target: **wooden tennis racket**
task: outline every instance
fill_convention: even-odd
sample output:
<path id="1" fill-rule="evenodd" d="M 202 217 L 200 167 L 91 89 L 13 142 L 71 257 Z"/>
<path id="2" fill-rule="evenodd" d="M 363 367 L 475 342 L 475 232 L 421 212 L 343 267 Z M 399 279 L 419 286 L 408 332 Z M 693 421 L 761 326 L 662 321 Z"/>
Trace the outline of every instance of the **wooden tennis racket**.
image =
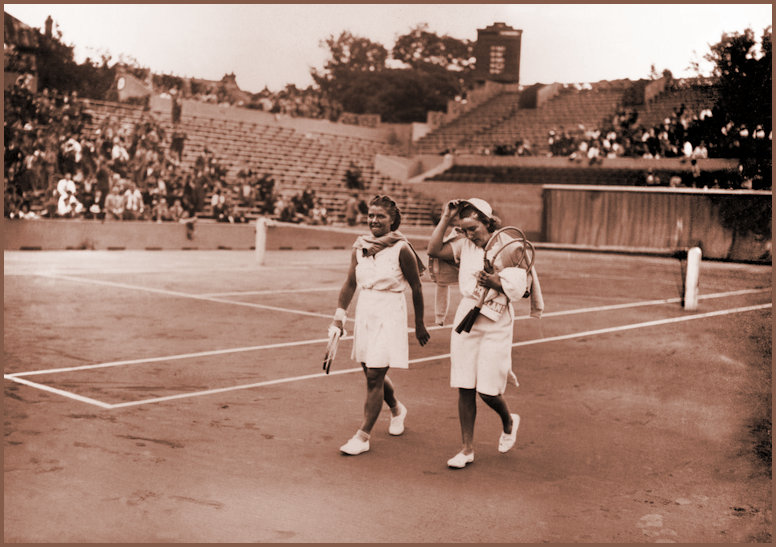
<path id="1" fill-rule="evenodd" d="M 496 231 L 492 234 L 485 247 L 484 270 L 490 273 L 497 272 L 509 267 L 522 267 L 528 272 L 532 268 L 535 257 L 535 248 L 519 228 L 508 226 Z M 457 333 L 469 332 L 480 313 L 482 307 L 490 289 L 486 288 L 475 307 L 464 317 L 455 329 Z M 487 259 L 488 252 L 498 244 L 502 245 L 491 258 Z"/>

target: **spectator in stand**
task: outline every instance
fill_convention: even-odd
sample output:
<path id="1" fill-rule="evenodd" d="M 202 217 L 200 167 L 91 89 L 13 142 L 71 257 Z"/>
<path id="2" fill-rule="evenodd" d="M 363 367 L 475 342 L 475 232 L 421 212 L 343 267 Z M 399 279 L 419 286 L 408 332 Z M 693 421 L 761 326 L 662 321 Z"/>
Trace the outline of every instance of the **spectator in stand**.
<path id="1" fill-rule="evenodd" d="M 242 205 L 252 208 L 255 202 L 254 187 L 252 183 L 252 175 L 247 173 L 241 178 L 240 185 L 240 196 Z"/>
<path id="2" fill-rule="evenodd" d="M 277 219 L 280 219 L 282 214 L 286 207 L 287 203 L 284 195 L 282 194 L 277 194 L 274 199 L 272 210 L 272 216 Z"/>
<path id="3" fill-rule="evenodd" d="M 171 221 L 177 222 L 187 217 L 188 215 L 181 202 L 181 198 L 176 198 L 173 203 L 173 205 L 169 207 L 168 214 Z"/>
<path id="4" fill-rule="evenodd" d="M 364 199 L 360 199 L 358 205 L 358 211 L 357 224 L 363 224 L 367 222 L 368 212 L 368 205 Z"/>
<path id="5" fill-rule="evenodd" d="M 226 198 L 224 193 L 221 187 L 217 187 L 211 198 L 211 206 L 213 217 L 220 221 L 224 218 L 226 210 Z"/>
<path id="6" fill-rule="evenodd" d="M 67 172 L 62 179 L 59 180 L 57 184 L 57 199 L 70 195 L 75 195 L 77 192 L 77 188 L 74 180 L 71 173 Z"/>
<path id="7" fill-rule="evenodd" d="M 127 169 L 130 158 L 129 154 L 124 144 L 123 139 L 117 136 L 113 141 L 113 145 L 110 156 L 112 164 L 113 170 L 119 173 L 123 176 L 127 176 Z"/>
<path id="8" fill-rule="evenodd" d="M 96 181 L 93 175 L 91 175 L 84 178 L 81 187 L 81 193 L 79 197 L 80 201 L 83 203 L 87 216 L 93 203 L 94 204 L 97 197 Z"/>
<path id="9" fill-rule="evenodd" d="M 73 172 L 80 167 L 82 156 L 82 148 L 80 142 L 73 136 L 71 136 L 62 143 L 61 149 L 62 161 L 59 163 L 63 171 L 68 171 Z"/>
<path id="10" fill-rule="evenodd" d="M 102 197 L 102 193 L 98 188 L 95 192 L 94 199 L 91 204 L 89 204 L 86 210 L 86 214 L 87 218 L 96 219 L 104 219 L 104 214 L 100 202 L 104 201 Z"/>
<path id="11" fill-rule="evenodd" d="M 309 214 L 309 212 L 313 209 L 315 205 L 316 195 L 311 183 L 308 183 L 303 191 L 301 195 L 301 204 L 304 208 L 305 214 Z"/>
<path id="12" fill-rule="evenodd" d="M 129 186 L 125 192 L 123 197 L 124 201 L 124 219 L 129 220 L 139 220 L 143 218 L 144 208 L 143 196 L 137 186 L 134 182 L 130 182 Z"/>
<path id="13" fill-rule="evenodd" d="M 691 162 L 691 178 L 692 182 L 691 186 L 695 188 L 700 188 L 702 185 L 702 175 L 700 167 L 696 159 L 692 157 Z"/>
<path id="14" fill-rule="evenodd" d="M 4 217 L 9 218 L 16 218 L 22 202 L 21 196 L 16 192 L 16 188 L 12 186 L 10 187 L 6 186 L 4 193 Z"/>
<path id="15" fill-rule="evenodd" d="M 40 216 L 31 210 L 29 201 L 24 200 L 21 204 L 16 216 L 16 218 L 23 220 L 32 220 L 40 218 Z"/>
<path id="16" fill-rule="evenodd" d="M 364 183 L 361 170 L 355 162 L 351 161 L 349 166 L 345 174 L 345 182 L 348 189 L 360 190 L 364 189 Z"/>
<path id="17" fill-rule="evenodd" d="M 656 186 L 660 185 L 660 180 L 659 176 L 655 173 L 653 168 L 649 168 L 645 176 L 645 184 L 648 186 Z"/>
<path id="18" fill-rule="evenodd" d="M 344 217 L 346 222 L 348 226 L 354 226 L 357 224 L 359 216 L 359 195 L 357 192 L 353 192 L 347 201 L 345 205 L 344 212 Z"/>
<path id="19" fill-rule="evenodd" d="M 180 123 L 182 115 L 182 105 L 176 89 L 170 89 L 171 101 L 171 115 L 172 123 L 176 125 Z"/>
<path id="20" fill-rule="evenodd" d="M 171 220 L 169 209 L 166 198 L 157 196 L 152 200 L 151 218 L 158 223 L 165 221 Z"/>
<path id="21" fill-rule="evenodd" d="M 327 211 L 322 202 L 320 198 L 316 198 L 314 207 L 312 209 L 310 215 L 310 220 L 311 224 L 316 225 L 324 225 L 328 224 Z"/>
<path id="22" fill-rule="evenodd" d="M 124 200 L 121 192 L 121 188 L 118 183 L 111 188 L 109 195 L 105 198 L 104 214 L 105 212 L 104 220 L 123 220 L 124 216 Z"/>
<path id="23" fill-rule="evenodd" d="M 176 158 L 179 163 L 183 161 L 183 153 L 187 136 L 185 132 L 179 128 L 176 128 L 173 133 L 171 142 L 170 146 L 170 150 L 174 158 Z"/>
<path id="24" fill-rule="evenodd" d="M 700 141 L 700 142 L 693 150 L 691 156 L 694 159 L 708 159 L 708 150 L 704 141 Z"/>
<path id="25" fill-rule="evenodd" d="M 187 176 L 183 189 L 182 196 L 182 205 L 187 212 L 189 217 L 195 217 L 199 210 L 199 192 L 191 176 Z"/>
<path id="26" fill-rule="evenodd" d="M 84 209 L 82 204 L 77 200 L 75 193 L 68 192 L 64 195 L 60 196 L 57 207 L 57 215 L 60 217 L 69 218 L 73 218 L 80 215 Z"/>

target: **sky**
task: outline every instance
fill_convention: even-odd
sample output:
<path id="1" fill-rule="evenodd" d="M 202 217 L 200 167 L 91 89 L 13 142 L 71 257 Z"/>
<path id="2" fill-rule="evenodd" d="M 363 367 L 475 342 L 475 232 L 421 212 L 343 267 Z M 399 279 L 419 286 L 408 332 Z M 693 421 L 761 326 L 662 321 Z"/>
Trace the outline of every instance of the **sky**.
<path id="1" fill-rule="evenodd" d="M 42 29 L 48 14 L 56 21 L 65 43 L 75 46 L 76 61 L 108 53 L 116 61 L 123 55 L 158 73 L 218 80 L 225 74 L 235 72 L 240 89 L 255 93 L 266 87 L 275 92 L 292 83 L 301 88 L 311 85 L 310 68 L 322 68 L 329 54 L 320 42 L 344 31 L 381 43 L 390 51 L 396 39 L 423 22 L 436 34 L 475 41 L 479 30 L 500 21 L 523 31 L 520 72 L 520 84 L 579 83 L 626 78 L 633 80 L 649 77 L 653 65 L 659 74 L 668 68 L 675 77 L 694 76 L 689 66 L 696 61 L 707 74 L 710 66 L 702 59 L 724 34 L 751 28 L 759 40 L 765 27 L 772 24 L 772 4 L 444 4 L 4 4 L 4 10 L 28 25 Z"/>

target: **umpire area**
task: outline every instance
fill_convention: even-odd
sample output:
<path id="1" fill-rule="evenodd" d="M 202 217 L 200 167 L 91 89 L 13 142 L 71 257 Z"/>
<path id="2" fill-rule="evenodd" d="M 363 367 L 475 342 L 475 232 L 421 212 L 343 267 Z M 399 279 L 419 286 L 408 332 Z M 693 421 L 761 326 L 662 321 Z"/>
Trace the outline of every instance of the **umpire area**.
<path id="1" fill-rule="evenodd" d="M 269 250 L 260 265 L 253 250 L 4 251 L 4 355 L 5 359 L 4 534 L 5 542 L 442 542 L 599 543 L 654 542 L 703 543 L 769 542 L 772 528 L 771 419 L 772 266 L 702 261 L 698 309 L 689 312 L 681 307 L 681 267 L 676 259 L 540 249 L 536 261 L 546 304 L 543 319 L 529 319 L 527 301 L 517 303 L 513 363 L 521 387 L 508 386 L 505 398 L 522 419 L 515 448 L 503 455 L 498 452 L 499 419 L 480 402 L 475 433 L 475 462 L 463 470 L 449 470 L 445 463 L 460 447 L 456 392 L 449 387 L 449 325 L 430 328 L 431 342 L 421 349 L 410 335 L 410 368 L 389 373 L 409 411 L 403 436 L 388 436 L 388 411 L 385 407 L 372 434 L 372 450 L 352 458 L 338 451 L 360 423 L 365 387 L 361 369 L 349 358 L 351 339 L 343 339 L 329 376 L 320 371 L 328 326 L 349 263 L 349 250 Z M 424 279 L 426 325 L 433 325 L 434 284 Z M 448 321 L 459 300 L 454 294 Z"/>

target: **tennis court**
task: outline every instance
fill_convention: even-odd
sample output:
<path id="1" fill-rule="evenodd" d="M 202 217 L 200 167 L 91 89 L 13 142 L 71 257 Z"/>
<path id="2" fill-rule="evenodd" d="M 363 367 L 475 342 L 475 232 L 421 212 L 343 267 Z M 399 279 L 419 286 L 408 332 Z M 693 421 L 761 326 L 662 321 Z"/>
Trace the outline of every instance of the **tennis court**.
<path id="1" fill-rule="evenodd" d="M 337 448 L 355 432 L 362 414 L 364 383 L 360 367 L 349 359 L 351 339 L 344 337 L 329 375 L 321 372 L 327 329 L 349 261 L 349 251 L 268 251 L 261 266 L 251 251 L 98 251 L 4 252 L 4 331 L 5 383 L 4 509 L 6 542 L 720 542 L 771 541 L 772 515 L 770 464 L 772 267 L 705 261 L 701 264 L 699 305 L 693 312 L 683 309 L 679 261 L 668 258 L 538 249 L 536 262 L 546 305 L 542 320 L 528 318 L 528 300 L 518 303 L 513 361 L 521 387 L 508 386 L 506 398 L 522 419 L 515 449 L 498 454 L 499 418 L 481 403 L 475 433 L 476 462 L 461 471 L 445 467 L 460 445 L 455 391 L 448 387 L 449 326 L 430 328 L 431 341 L 422 349 L 410 333 L 410 370 L 389 373 L 409 411 L 405 435 L 389 437 L 387 408 L 374 428 L 370 452 L 356 457 L 341 456 Z M 434 284 L 424 281 L 426 324 L 432 325 Z"/>

